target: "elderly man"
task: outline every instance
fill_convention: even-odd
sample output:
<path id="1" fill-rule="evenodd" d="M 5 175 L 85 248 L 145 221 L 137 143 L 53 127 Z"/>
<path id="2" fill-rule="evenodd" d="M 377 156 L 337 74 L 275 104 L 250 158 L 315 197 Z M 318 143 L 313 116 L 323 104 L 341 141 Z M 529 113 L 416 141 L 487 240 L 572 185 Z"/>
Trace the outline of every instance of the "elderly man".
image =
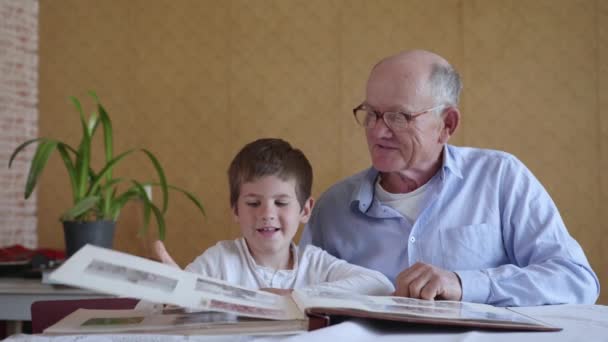
<path id="1" fill-rule="evenodd" d="M 355 118 L 365 129 L 372 167 L 334 185 L 320 197 L 302 237 L 301 246 L 312 243 L 349 262 L 380 271 L 395 282 L 396 295 L 427 299 L 460 300 L 506 306 L 521 306 L 566 303 L 594 303 L 599 293 L 599 283 L 580 246 L 569 234 L 554 203 L 542 185 L 518 159 L 504 152 L 451 146 L 447 143 L 458 127 L 460 116 L 458 105 L 461 86 L 458 74 L 450 64 L 438 55 L 425 51 L 408 51 L 383 59 L 372 70 L 367 83 L 365 101 L 354 109 Z"/>

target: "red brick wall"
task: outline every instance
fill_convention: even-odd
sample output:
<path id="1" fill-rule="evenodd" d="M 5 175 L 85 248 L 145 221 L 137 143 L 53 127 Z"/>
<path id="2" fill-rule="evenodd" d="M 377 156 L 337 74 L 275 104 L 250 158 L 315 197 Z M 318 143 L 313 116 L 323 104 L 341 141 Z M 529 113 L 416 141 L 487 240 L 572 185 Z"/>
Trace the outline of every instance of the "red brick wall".
<path id="1" fill-rule="evenodd" d="M 19 244 L 32 248 L 37 246 L 36 223 L 36 195 L 31 196 L 27 201 L 23 199 L 24 187 L 30 160 L 35 149 L 32 145 L 14 161 L 11 170 L 7 168 L 11 152 L 22 142 L 37 136 L 38 111 L 37 107 L 38 97 L 37 87 L 38 79 L 38 0 L 0 0 L 0 246 Z"/>

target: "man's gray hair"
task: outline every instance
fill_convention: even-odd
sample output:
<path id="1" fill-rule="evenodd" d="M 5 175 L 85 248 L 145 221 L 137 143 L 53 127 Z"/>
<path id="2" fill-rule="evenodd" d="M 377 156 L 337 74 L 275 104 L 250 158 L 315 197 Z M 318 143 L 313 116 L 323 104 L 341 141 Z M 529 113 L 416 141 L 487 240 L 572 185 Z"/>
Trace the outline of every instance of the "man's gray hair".
<path id="1" fill-rule="evenodd" d="M 433 64 L 431 73 L 429 79 L 429 85 L 431 88 L 431 92 L 436 104 L 444 104 L 450 106 L 458 106 L 462 85 L 458 72 L 449 64 L 444 65 L 435 63 Z"/>

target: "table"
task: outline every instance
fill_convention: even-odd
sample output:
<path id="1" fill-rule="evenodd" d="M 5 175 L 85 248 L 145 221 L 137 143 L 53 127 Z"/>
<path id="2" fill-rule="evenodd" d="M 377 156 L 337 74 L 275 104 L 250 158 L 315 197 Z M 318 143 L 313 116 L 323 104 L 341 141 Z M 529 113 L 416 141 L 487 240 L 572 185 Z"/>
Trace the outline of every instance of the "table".
<path id="1" fill-rule="evenodd" d="M 364 341 L 385 342 L 432 341 L 469 342 L 473 341 L 514 342 L 573 341 L 577 342 L 588 341 L 608 341 L 608 306 L 596 305 L 555 305 L 547 306 L 512 308 L 518 312 L 564 329 L 558 332 L 513 332 L 490 330 L 479 330 L 455 328 L 422 327 L 402 326 L 373 323 L 366 321 L 351 321 L 327 328 L 288 338 L 284 340 L 290 342 L 315 341 L 347 341 L 351 342 Z"/>
<path id="2" fill-rule="evenodd" d="M 514 309 L 519 312 L 563 328 L 560 332 L 515 332 L 420 326 L 374 323 L 363 320 L 352 320 L 318 330 L 294 336 L 208 336 L 126 335 L 50 336 L 21 334 L 10 336 L 4 342 L 61 342 L 84 341 L 208 341 L 252 341 L 256 342 L 279 341 L 294 342 L 317 341 L 372 341 L 376 342 L 441 341 L 459 342 L 482 341 L 512 342 L 575 341 L 608 341 L 608 307 L 600 305 L 557 305 L 553 306 L 525 307 Z"/>
<path id="3" fill-rule="evenodd" d="M 7 327 L 10 333 L 17 333 L 21 331 L 21 322 L 31 320 L 31 316 L 30 307 L 33 302 L 41 300 L 80 299 L 91 298 L 99 298 L 110 297 L 107 295 L 98 293 L 87 290 L 58 285 L 42 284 L 40 279 L 10 278 L 1 277 L 0 280 L 0 320 L 8 321 Z"/>

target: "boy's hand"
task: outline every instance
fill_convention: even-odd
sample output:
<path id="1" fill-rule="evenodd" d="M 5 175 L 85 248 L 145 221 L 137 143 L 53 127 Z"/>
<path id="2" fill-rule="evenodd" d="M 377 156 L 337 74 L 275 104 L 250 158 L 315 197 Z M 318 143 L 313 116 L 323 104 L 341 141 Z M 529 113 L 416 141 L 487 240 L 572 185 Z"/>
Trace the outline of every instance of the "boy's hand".
<path id="1" fill-rule="evenodd" d="M 156 258 L 164 264 L 178 268 L 180 268 L 179 266 L 173 259 L 169 254 L 166 249 L 163 242 L 159 240 L 158 240 L 154 242 L 154 250 Z"/>
<path id="2" fill-rule="evenodd" d="M 272 293 L 283 296 L 287 296 L 291 294 L 293 290 L 294 289 L 289 289 L 271 288 L 260 288 L 260 290 Z"/>

